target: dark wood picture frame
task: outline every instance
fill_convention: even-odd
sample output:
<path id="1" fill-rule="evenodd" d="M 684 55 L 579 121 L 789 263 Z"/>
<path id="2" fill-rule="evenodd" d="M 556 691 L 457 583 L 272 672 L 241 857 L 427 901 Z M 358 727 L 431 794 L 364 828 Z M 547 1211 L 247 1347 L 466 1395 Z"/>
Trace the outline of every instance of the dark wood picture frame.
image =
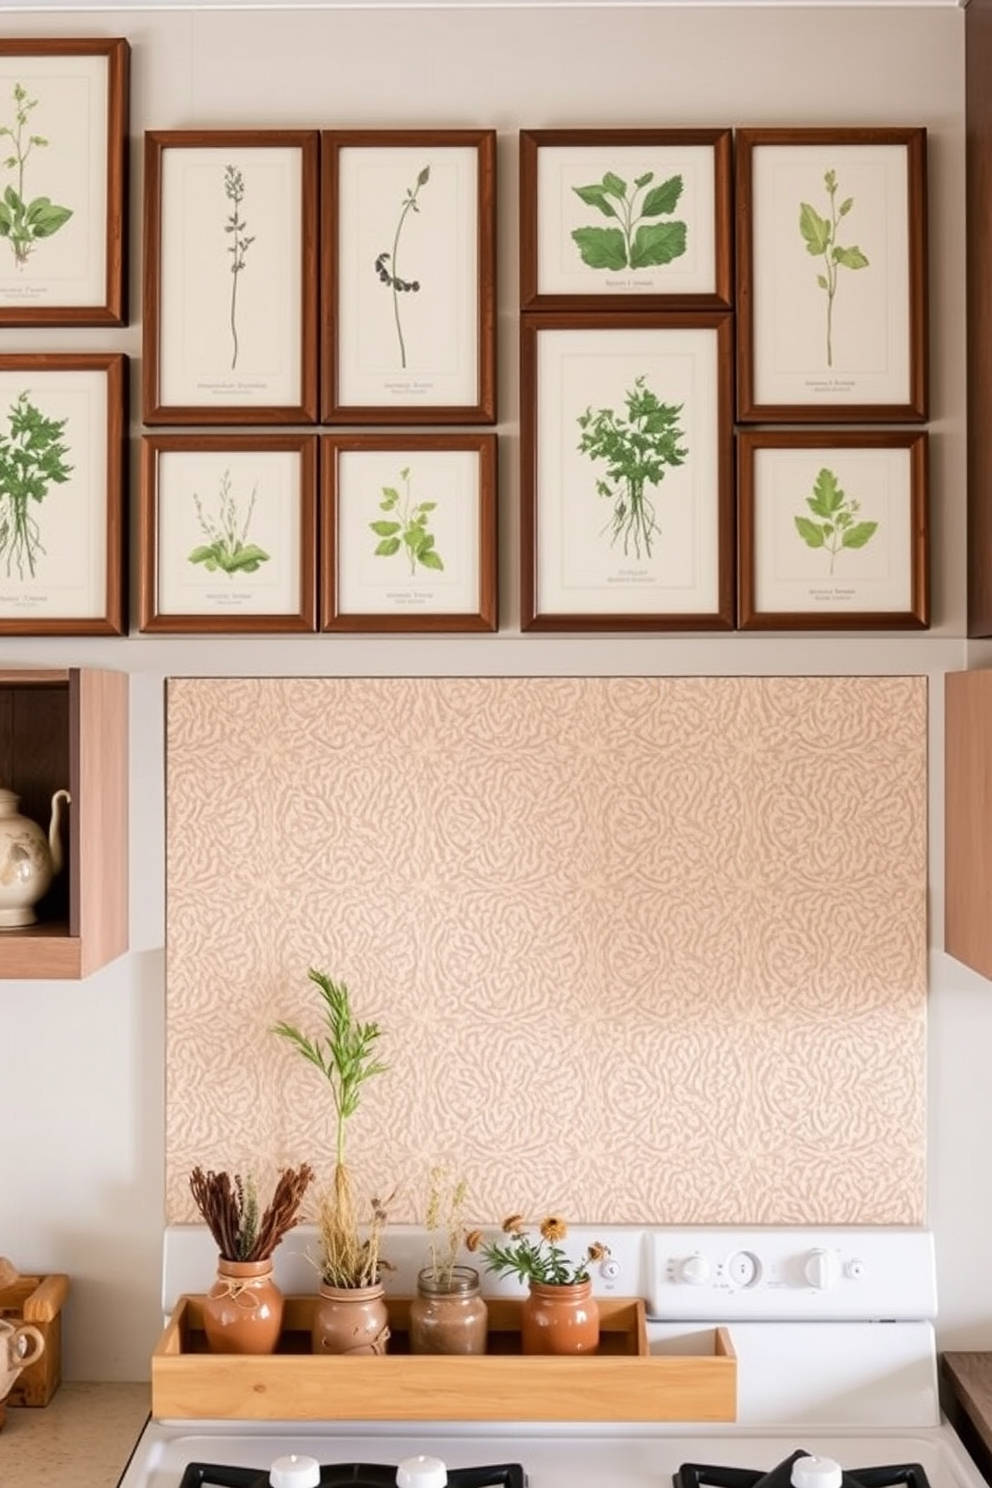
<path id="1" fill-rule="evenodd" d="M 142 436 L 140 453 L 139 628 L 144 633 L 213 634 L 312 633 L 316 628 L 316 536 L 318 435 L 290 433 L 158 434 Z M 285 592 L 285 605 L 278 607 L 279 595 L 253 606 L 252 587 L 258 574 Z M 181 495 L 189 498 L 185 512 L 170 511 L 166 526 L 162 504 Z M 266 466 L 273 490 L 258 493 L 259 471 Z M 280 542 L 290 548 L 284 560 L 279 557 Z M 268 571 L 263 565 L 275 559 L 275 567 Z M 208 506 L 206 480 L 211 480 Z M 238 582 L 250 587 L 239 592 Z"/>
<path id="2" fill-rule="evenodd" d="M 524 631 L 731 631 L 735 622 L 735 531 L 732 433 L 733 327 L 729 311 L 652 313 L 528 314 L 521 322 L 521 624 Z M 623 489 L 615 435 L 632 451 L 649 426 L 664 448 L 636 455 L 638 491 Z M 572 539 L 552 548 L 551 533 Z M 596 450 L 596 429 L 608 427 Z"/>
<path id="3" fill-rule="evenodd" d="M 0 176 L 0 262 L 13 251 L 17 265 L 16 276 L 0 272 L 0 326 L 122 326 L 128 319 L 127 266 L 129 84 L 130 46 L 125 38 L 83 38 L 35 39 L 4 37 L 0 39 L 0 87 L 4 96 L 0 117 L 9 130 L 7 168 Z M 61 119 L 41 86 L 48 72 L 58 68 L 58 85 L 65 94 Z M 67 255 L 53 278 L 45 278 L 43 265 L 54 253 Z M 98 147 L 88 159 L 87 143 L 96 133 Z M 70 75 L 73 62 L 79 67 L 78 76 Z M 16 173 L 16 185 L 6 170 Z M 7 82 L 14 86 L 8 99 Z M 85 206 L 77 199 L 86 193 Z"/>
<path id="4" fill-rule="evenodd" d="M 739 627 L 743 630 L 884 630 L 928 628 L 930 621 L 928 532 L 928 434 L 924 431 L 837 430 L 825 429 L 796 431 L 738 430 Z"/>
<path id="5" fill-rule="evenodd" d="M 145 424 L 238 425 L 315 423 L 317 414 L 319 132 L 313 130 L 170 130 L 145 133 L 142 407 Z M 210 238 L 204 228 L 205 202 L 209 204 Z"/>
<path id="6" fill-rule="evenodd" d="M 327 424 L 490 424 L 496 420 L 496 131 L 475 129 L 436 130 L 332 130 L 321 134 L 321 289 L 322 295 L 321 418 Z M 374 190 L 366 184 L 375 172 Z"/>
<path id="7" fill-rule="evenodd" d="M 0 478 L 0 495 L 11 505 L 4 513 L 0 574 L 0 635 L 120 636 L 127 630 L 127 603 L 125 575 L 127 497 L 128 357 L 115 353 L 0 354 L 0 385 L 9 384 L 10 397 L 0 391 L 0 466 L 8 466 Z M 55 526 L 44 503 L 57 503 L 61 495 L 66 503 Z M 33 446 L 40 453 L 33 473 L 25 469 L 26 451 Z M 3 445 L 18 451 L 16 470 L 8 462 Z M 41 484 L 47 488 L 42 498 L 35 494 Z"/>
<path id="8" fill-rule="evenodd" d="M 730 129 L 530 129 L 520 131 L 520 305 L 522 310 L 600 311 L 732 308 L 733 299 L 732 135 Z"/>
<path id="9" fill-rule="evenodd" d="M 419 433 L 326 435 L 321 438 L 321 629 L 325 631 L 376 632 L 490 632 L 498 630 L 497 504 L 497 436 L 492 433 Z M 355 560 L 346 580 L 342 570 L 349 548 Z M 349 482 L 361 471 L 362 486 L 352 493 Z M 466 575 L 459 574 L 459 557 L 469 566 Z M 383 577 L 374 572 L 375 564 L 383 567 Z M 360 565 L 358 538 L 363 539 Z"/>
<path id="10" fill-rule="evenodd" d="M 742 422 L 923 422 L 928 415 L 927 133 L 924 128 L 851 128 L 739 129 L 736 133 L 738 376 L 737 418 Z"/>

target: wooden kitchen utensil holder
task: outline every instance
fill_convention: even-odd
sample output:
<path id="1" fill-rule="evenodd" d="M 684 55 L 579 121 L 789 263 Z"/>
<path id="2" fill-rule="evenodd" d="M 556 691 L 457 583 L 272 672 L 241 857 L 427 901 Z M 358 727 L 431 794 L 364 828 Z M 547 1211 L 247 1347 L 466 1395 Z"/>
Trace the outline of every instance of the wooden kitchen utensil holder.
<path id="1" fill-rule="evenodd" d="M 387 1297 L 392 1335 L 386 1356 L 311 1355 L 309 1333 L 316 1297 L 287 1296 L 280 1350 L 267 1356 L 208 1353 L 203 1332 L 203 1295 L 182 1296 L 151 1360 L 152 1416 L 162 1419 L 278 1420 L 679 1421 L 735 1421 L 737 1362 L 728 1331 L 713 1328 L 710 1354 L 652 1355 L 648 1349 L 644 1305 L 641 1299 L 600 1299 L 601 1341 L 597 1354 L 568 1357 L 524 1355 L 520 1349 L 520 1300 L 489 1298 L 489 1350 L 485 1356 L 410 1355 L 408 1341 L 410 1298 Z"/>
<path id="2" fill-rule="evenodd" d="M 45 1348 L 41 1357 L 22 1371 L 3 1403 L 7 1406 L 43 1407 L 48 1404 L 61 1382 L 62 1355 L 61 1342 L 61 1309 L 69 1292 L 69 1276 L 62 1274 L 35 1276 L 21 1274 L 11 1285 L 0 1290 L 0 1318 L 12 1323 L 30 1323 L 39 1329 L 45 1341 Z"/>

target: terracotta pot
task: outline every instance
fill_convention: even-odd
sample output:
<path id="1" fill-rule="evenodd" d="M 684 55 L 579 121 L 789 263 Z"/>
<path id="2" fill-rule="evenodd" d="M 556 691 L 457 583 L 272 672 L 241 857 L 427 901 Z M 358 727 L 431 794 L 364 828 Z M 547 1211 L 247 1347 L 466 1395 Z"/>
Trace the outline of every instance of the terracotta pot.
<path id="1" fill-rule="evenodd" d="M 521 1321 L 521 1347 L 525 1354 L 577 1354 L 595 1352 L 599 1341 L 599 1310 L 592 1293 L 592 1283 L 588 1280 L 570 1285 L 545 1285 L 531 1282 L 529 1293 L 522 1306 Z"/>
<path id="2" fill-rule="evenodd" d="M 216 1280 L 206 1297 L 203 1308 L 203 1328 L 211 1352 L 253 1354 L 269 1354 L 275 1350 L 281 1333 L 284 1300 L 282 1292 L 273 1280 L 273 1261 L 230 1261 L 219 1257 Z"/>
<path id="3" fill-rule="evenodd" d="M 489 1311 L 481 1295 L 479 1274 L 474 1268 L 457 1266 L 437 1277 L 430 1267 L 419 1272 L 417 1296 L 410 1303 L 409 1341 L 411 1354 L 485 1354 Z"/>
<path id="4" fill-rule="evenodd" d="M 316 1354 L 385 1354 L 390 1333 L 383 1286 L 379 1284 L 363 1288 L 342 1288 L 321 1283 L 312 1321 L 312 1352 Z"/>

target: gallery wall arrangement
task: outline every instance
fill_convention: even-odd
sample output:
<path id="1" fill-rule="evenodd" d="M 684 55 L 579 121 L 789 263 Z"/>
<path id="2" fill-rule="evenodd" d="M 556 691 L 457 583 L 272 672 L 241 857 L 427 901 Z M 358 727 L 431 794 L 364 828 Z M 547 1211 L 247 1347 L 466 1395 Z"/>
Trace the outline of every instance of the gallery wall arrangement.
<path id="1" fill-rule="evenodd" d="M 926 129 L 797 127 L 519 129 L 519 618 L 521 631 L 901 630 L 929 627 Z M 143 137 L 143 241 L 136 628 L 140 633 L 498 632 L 499 478 L 495 129 L 326 129 L 148 130 Z M 25 328 L 25 349 L 0 356 L 0 633 L 128 635 L 128 357 L 29 349 L 31 328 L 127 325 L 128 40 L 112 40 L 0 40 L 0 324 Z"/>

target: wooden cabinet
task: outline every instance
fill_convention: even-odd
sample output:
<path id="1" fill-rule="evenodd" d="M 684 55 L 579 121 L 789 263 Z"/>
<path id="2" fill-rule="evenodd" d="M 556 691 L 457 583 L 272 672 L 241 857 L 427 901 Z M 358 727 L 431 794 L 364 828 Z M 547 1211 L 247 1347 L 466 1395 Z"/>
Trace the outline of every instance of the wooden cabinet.
<path id="1" fill-rule="evenodd" d="M 992 0 L 971 0 L 965 11 L 967 250 L 967 391 L 968 535 L 968 636 L 992 637 L 992 439 L 988 412 L 992 383 L 992 278 L 988 271 L 987 246 L 992 235 L 992 88 L 988 87 L 992 58 Z"/>
<path id="2" fill-rule="evenodd" d="M 64 868 L 37 906 L 38 924 L 0 931 L 0 978 L 81 979 L 119 955 L 128 947 L 128 674 L 90 669 L 46 670 L 0 670 L 0 784 L 20 795 L 20 811 L 47 830 L 53 792 L 67 787 L 72 800 L 63 822 Z"/>
<path id="3" fill-rule="evenodd" d="M 945 678 L 945 895 L 944 931 L 945 951 L 988 978 L 992 978 L 992 915 L 989 898 L 992 891 L 992 669 L 948 673 Z"/>

